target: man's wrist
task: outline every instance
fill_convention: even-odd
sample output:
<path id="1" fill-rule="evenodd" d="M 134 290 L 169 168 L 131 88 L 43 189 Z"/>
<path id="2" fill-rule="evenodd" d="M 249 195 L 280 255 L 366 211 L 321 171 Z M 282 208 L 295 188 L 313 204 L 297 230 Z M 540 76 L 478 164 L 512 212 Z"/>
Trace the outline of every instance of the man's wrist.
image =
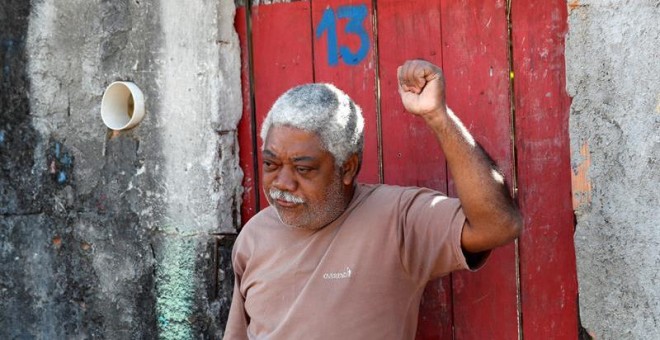
<path id="1" fill-rule="evenodd" d="M 436 109 L 427 113 L 422 116 L 426 123 L 431 127 L 440 127 L 445 125 L 449 119 L 449 116 L 451 111 L 448 107 L 444 106 Z"/>

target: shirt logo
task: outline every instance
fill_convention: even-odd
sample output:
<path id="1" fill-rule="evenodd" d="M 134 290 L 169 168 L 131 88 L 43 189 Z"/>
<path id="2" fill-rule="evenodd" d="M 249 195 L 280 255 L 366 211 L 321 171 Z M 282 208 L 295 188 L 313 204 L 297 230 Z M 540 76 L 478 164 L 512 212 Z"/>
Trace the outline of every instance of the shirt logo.
<path id="1" fill-rule="evenodd" d="M 325 273 L 323 276 L 324 279 L 329 280 L 347 279 L 351 277 L 352 272 L 350 268 L 346 267 L 345 271 L 339 272 L 335 272 Z"/>

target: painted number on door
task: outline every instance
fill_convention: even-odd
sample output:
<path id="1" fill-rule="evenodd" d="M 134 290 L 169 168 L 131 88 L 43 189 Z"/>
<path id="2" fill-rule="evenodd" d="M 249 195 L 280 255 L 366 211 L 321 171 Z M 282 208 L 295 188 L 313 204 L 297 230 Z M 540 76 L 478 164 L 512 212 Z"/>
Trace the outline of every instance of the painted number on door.
<path id="1" fill-rule="evenodd" d="M 367 55 L 370 44 L 369 37 L 364 27 L 368 12 L 366 5 L 346 5 L 338 7 L 336 11 L 331 8 L 325 9 L 322 17 L 316 28 L 316 39 L 320 38 L 327 31 L 327 58 L 329 65 L 334 66 L 338 64 L 339 55 L 345 64 L 352 65 L 358 65 Z M 357 35 L 359 39 L 359 47 L 355 53 L 348 46 L 338 44 L 337 23 L 339 19 L 348 19 L 344 28 L 344 33 Z"/>

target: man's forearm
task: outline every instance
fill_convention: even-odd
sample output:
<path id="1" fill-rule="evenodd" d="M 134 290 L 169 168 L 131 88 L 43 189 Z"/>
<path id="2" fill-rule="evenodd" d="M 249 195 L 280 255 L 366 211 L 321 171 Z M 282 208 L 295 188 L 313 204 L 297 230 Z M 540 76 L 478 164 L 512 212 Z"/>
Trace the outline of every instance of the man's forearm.
<path id="1" fill-rule="evenodd" d="M 454 184 L 468 222 L 463 232 L 462 243 L 465 250 L 469 252 L 478 252 L 494 248 L 509 242 L 517 237 L 522 225 L 522 219 L 505 185 L 503 176 L 497 171 L 492 160 L 475 141 L 469 132 L 451 110 L 447 109 L 423 117 L 436 136 L 445 155 L 450 172 L 453 178 Z"/>

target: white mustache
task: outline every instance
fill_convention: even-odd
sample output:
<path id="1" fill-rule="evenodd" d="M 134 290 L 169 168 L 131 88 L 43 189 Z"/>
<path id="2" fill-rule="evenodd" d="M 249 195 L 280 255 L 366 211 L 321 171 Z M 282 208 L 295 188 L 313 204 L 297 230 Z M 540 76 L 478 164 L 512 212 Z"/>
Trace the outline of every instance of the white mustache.
<path id="1" fill-rule="evenodd" d="M 269 196 L 274 200 L 282 200 L 291 203 L 297 204 L 301 204 L 305 203 L 305 200 L 290 193 L 275 188 L 271 188 L 269 191 Z"/>

